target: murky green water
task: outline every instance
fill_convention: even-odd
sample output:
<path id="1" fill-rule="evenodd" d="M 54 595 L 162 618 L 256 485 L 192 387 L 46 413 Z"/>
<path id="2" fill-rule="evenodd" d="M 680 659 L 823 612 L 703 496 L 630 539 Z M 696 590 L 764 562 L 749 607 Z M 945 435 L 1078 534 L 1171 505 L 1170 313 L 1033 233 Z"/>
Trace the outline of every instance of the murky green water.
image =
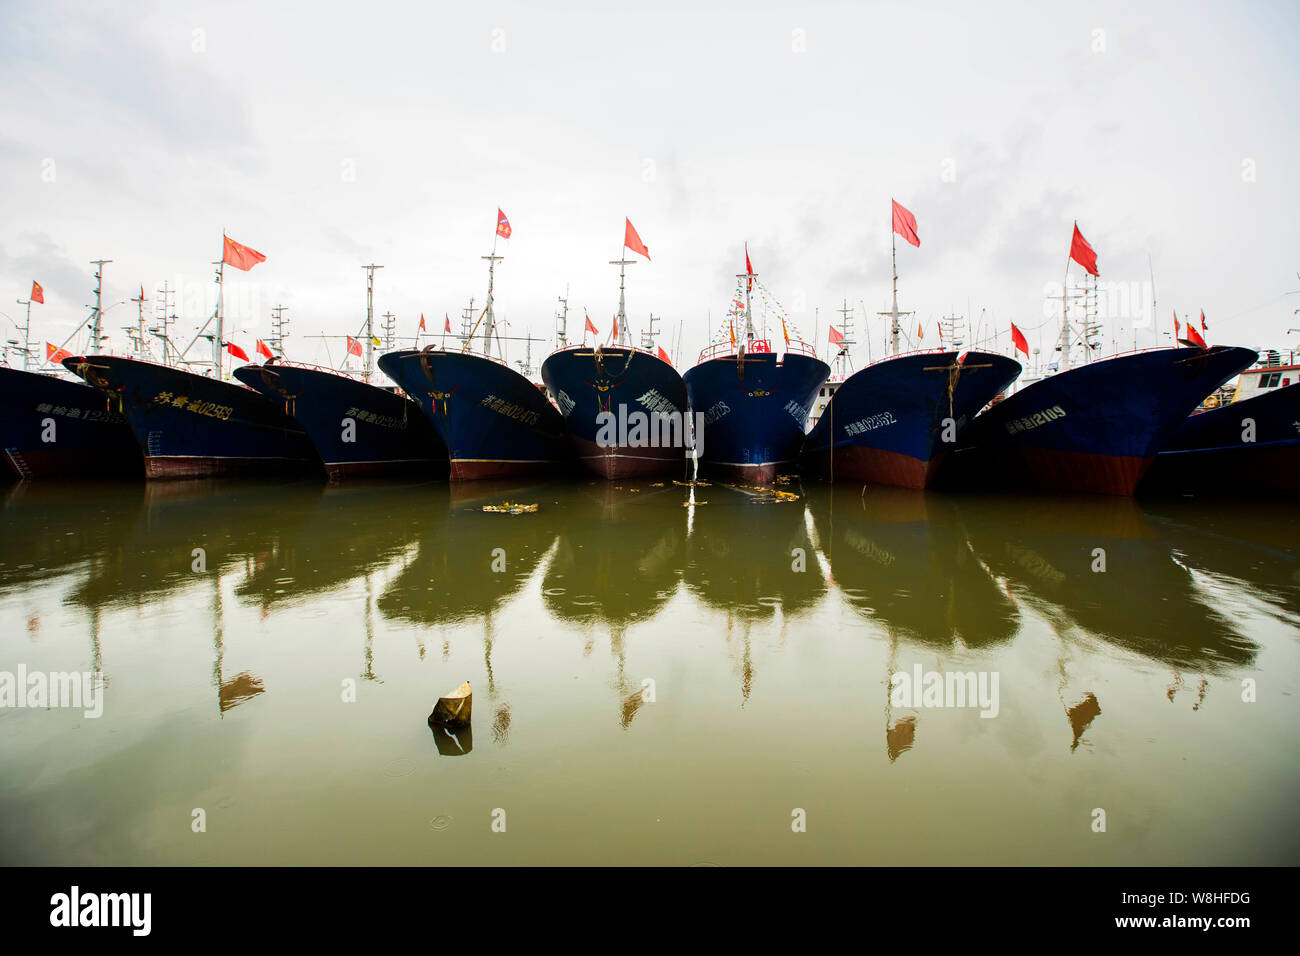
<path id="1" fill-rule="evenodd" d="M 1300 509 L 1284 505 L 1143 504 L 1107 499 L 987 499 L 791 484 L 799 500 L 770 502 L 730 487 L 689 488 L 590 483 L 517 488 L 231 484 L 19 485 L 0 488 L 0 673 L 102 670 L 107 683 L 98 720 L 72 708 L 0 708 L 0 862 L 64 864 L 870 863 L 1235 864 L 1298 862 L 1297 676 L 1300 671 Z M 997 713 L 890 700 L 889 674 L 921 671 L 997 675 Z M 468 678 L 474 689 L 473 731 L 455 737 L 425 722 L 437 697 Z M 539 503 L 537 514 L 484 514 L 482 504 L 507 500 Z"/>

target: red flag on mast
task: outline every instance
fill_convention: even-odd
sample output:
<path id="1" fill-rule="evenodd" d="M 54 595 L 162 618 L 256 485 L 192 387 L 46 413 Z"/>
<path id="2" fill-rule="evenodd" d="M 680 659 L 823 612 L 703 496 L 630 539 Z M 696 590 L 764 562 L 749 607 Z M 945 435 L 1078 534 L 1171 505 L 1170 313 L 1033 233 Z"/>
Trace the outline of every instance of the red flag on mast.
<path id="1" fill-rule="evenodd" d="M 363 355 L 361 343 L 356 339 L 350 336 L 347 336 L 346 348 L 347 354 L 354 355 L 359 357 Z"/>
<path id="2" fill-rule="evenodd" d="M 892 207 L 892 227 L 894 232 L 900 235 L 908 242 L 914 246 L 919 247 L 920 243 L 915 216 L 902 205 L 891 199 Z"/>
<path id="3" fill-rule="evenodd" d="M 747 241 L 745 244 L 745 259 L 747 278 L 746 277 L 747 290 L 752 291 L 752 278 L 748 278 L 748 276 L 752 276 L 754 272 L 747 249 Z"/>
<path id="4" fill-rule="evenodd" d="M 1029 357 L 1029 349 L 1027 339 L 1014 323 L 1011 323 L 1011 337 L 1014 348 L 1017 351 L 1023 352 L 1027 360 Z"/>
<path id="5" fill-rule="evenodd" d="M 1197 346 L 1203 349 L 1209 348 L 1204 339 L 1191 323 L 1187 323 L 1187 337 L 1184 341 L 1188 344 Z"/>
<path id="6" fill-rule="evenodd" d="M 661 345 L 658 349 L 658 357 L 667 364 L 672 365 L 671 360 L 667 352 L 666 352 Z"/>
<path id="7" fill-rule="evenodd" d="M 650 261 L 650 255 L 648 249 L 642 241 L 629 219 L 625 217 L 625 248 L 642 255 Z"/>
<path id="8" fill-rule="evenodd" d="M 598 330 L 591 321 L 589 316 L 584 309 L 585 323 L 584 333 L 588 331 L 594 335 L 599 335 Z"/>
<path id="9" fill-rule="evenodd" d="M 1181 341 L 1181 327 L 1175 310 L 1173 313 L 1174 319 L 1174 336 L 1176 341 Z"/>
<path id="10" fill-rule="evenodd" d="M 268 359 L 274 358 L 274 355 L 265 342 L 259 338 L 256 342 L 256 352 Z"/>
<path id="11" fill-rule="evenodd" d="M 248 354 L 239 346 L 231 342 L 225 343 L 225 350 L 234 357 L 246 363 L 250 361 Z"/>
<path id="12" fill-rule="evenodd" d="M 444 333 L 451 333 L 452 330 L 450 324 L 449 315 L 445 313 L 445 322 Z"/>
<path id="13" fill-rule="evenodd" d="M 421 312 L 419 322 L 418 331 L 427 331 L 426 327 L 425 318 Z"/>
<path id="14" fill-rule="evenodd" d="M 46 361 L 52 364 L 59 364 L 65 359 L 71 357 L 71 353 L 61 348 L 56 347 L 50 343 L 46 341 L 46 349 L 47 357 Z"/>
<path id="15" fill-rule="evenodd" d="M 266 256 L 250 248 L 239 243 L 223 234 L 223 257 L 222 261 L 244 271 L 249 271 L 257 264 L 265 261 Z"/>
<path id="16" fill-rule="evenodd" d="M 1082 266 L 1088 273 L 1094 276 L 1099 276 L 1096 253 L 1080 232 L 1075 221 L 1070 251 L 1070 259 Z"/>
<path id="17" fill-rule="evenodd" d="M 1208 329 L 1206 323 L 1205 315 L 1203 310 L 1201 310 L 1200 317 L 1201 331 L 1205 332 L 1209 330 Z"/>
<path id="18" fill-rule="evenodd" d="M 828 326 L 829 330 L 829 342 L 834 345 L 842 344 L 844 338 L 843 334 L 833 326 Z"/>
<path id="19" fill-rule="evenodd" d="M 37 281 L 32 281 L 32 290 L 29 298 L 31 302 L 44 304 L 43 289 Z"/>
<path id="20" fill-rule="evenodd" d="M 499 207 L 498 212 L 498 221 L 496 234 L 503 238 L 510 238 L 512 231 L 511 225 L 503 211 Z"/>

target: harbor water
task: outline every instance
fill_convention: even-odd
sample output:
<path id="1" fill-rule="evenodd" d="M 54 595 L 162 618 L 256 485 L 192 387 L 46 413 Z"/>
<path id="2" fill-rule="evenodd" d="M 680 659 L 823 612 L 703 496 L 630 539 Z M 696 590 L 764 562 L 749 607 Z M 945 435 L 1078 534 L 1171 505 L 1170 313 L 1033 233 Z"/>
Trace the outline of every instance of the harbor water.
<path id="1" fill-rule="evenodd" d="M 0 710 L 0 862 L 7 864 L 617 864 L 710 865 L 785 864 L 1295 864 L 1300 858 L 1297 678 L 1300 674 L 1300 514 L 1292 504 L 936 494 L 793 481 L 770 490 L 643 479 L 515 485 L 244 483 L 15 483 L 0 489 L 0 676 L 16 693 Z M 18 675 L 89 673 L 98 708 L 25 697 Z M 468 679 L 473 691 L 472 726 L 460 731 L 427 723 L 436 700 Z M 506 502 L 539 506 L 518 514 L 482 510 Z"/>

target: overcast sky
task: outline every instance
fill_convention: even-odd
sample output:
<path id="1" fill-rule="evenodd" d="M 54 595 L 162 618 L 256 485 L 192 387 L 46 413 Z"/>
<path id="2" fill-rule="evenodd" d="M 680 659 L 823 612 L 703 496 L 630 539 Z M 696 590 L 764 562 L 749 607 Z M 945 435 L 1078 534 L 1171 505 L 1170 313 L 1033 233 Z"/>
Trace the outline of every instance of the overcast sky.
<path id="1" fill-rule="evenodd" d="M 1161 330 L 1170 329 L 1170 311 L 1207 313 L 1211 342 L 1278 346 L 1298 343 L 1300 277 L 1299 7 L 1296 3 L 1042 4 L 671 3 L 307 4 L 143 2 L 99 5 L 0 0 L 0 311 L 16 320 L 33 278 L 45 286 L 46 305 L 34 307 L 34 338 L 59 341 L 86 315 L 93 258 L 108 258 L 105 303 L 179 284 L 182 339 L 205 318 L 222 229 L 269 258 L 227 282 L 229 337 L 251 351 L 277 302 L 290 309 L 290 358 L 323 360 L 318 334 L 355 332 L 365 313 L 364 263 L 377 262 L 375 313 L 395 312 L 401 334 L 411 336 L 422 312 L 435 333 L 474 296 L 481 305 L 498 205 L 509 215 L 515 235 L 498 246 L 497 306 L 514 333 L 541 336 L 534 359 L 549 351 L 557 297 L 569 289 L 571 332 L 580 333 L 584 305 L 604 333 L 617 303 L 617 268 L 625 215 L 636 225 L 653 258 L 628 269 L 628 314 L 638 332 L 648 312 L 662 316 L 665 346 L 681 322 L 687 368 L 726 310 L 746 241 L 756 270 L 802 331 L 824 350 L 831 313 L 847 298 L 879 359 L 890 292 L 890 197 L 916 213 L 922 245 L 898 247 L 901 304 L 927 324 L 955 309 L 1006 350 L 1010 320 L 1049 351 L 1056 333 L 1043 299 L 1062 278 L 1074 219 L 1097 251 L 1103 281 L 1122 284 L 1127 302 L 1112 292 L 1106 336 L 1131 348 L 1134 326 L 1149 316 L 1148 254 L 1153 264 Z M 110 344 L 122 349 L 134 304 L 109 312 Z M 1138 345 L 1154 344 L 1157 331 L 1141 330 Z"/>

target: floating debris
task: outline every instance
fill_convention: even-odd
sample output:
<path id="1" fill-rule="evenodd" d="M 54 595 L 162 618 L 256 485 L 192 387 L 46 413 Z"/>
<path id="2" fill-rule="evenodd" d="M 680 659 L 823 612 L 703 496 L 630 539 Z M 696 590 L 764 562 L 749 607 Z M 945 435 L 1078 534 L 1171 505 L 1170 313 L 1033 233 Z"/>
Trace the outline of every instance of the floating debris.
<path id="1" fill-rule="evenodd" d="M 674 480 L 672 484 L 683 487 L 710 487 L 711 483 L 703 480 L 689 481 L 682 481 Z"/>
<path id="2" fill-rule="evenodd" d="M 657 488 L 662 488 L 666 485 L 662 482 L 655 482 L 651 483 L 650 487 Z"/>
<path id="3" fill-rule="evenodd" d="M 751 500 L 760 503 L 778 503 L 799 500 L 800 496 L 796 493 L 782 490 L 773 487 L 759 486 L 737 485 L 736 488 L 751 495 Z"/>
<path id="4" fill-rule="evenodd" d="M 533 513 L 537 512 L 539 508 L 539 504 L 535 503 L 530 504 L 514 503 L 506 501 L 499 505 L 484 505 L 481 511 L 496 513 L 505 513 L 515 515 L 526 513 Z"/>
<path id="5" fill-rule="evenodd" d="M 682 503 L 682 506 L 688 508 L 696 506 L 701 506 L 709 503 L 706 501 L 687 501 Z"/>
<path id="6" fill-rule="evenodd" d="M 472 709 L 472 693 L 470 684 L 467 680 L 450 693 L 439 698 L 428 719 L 428 723 L 456 727 L 469 725 Z"/>

